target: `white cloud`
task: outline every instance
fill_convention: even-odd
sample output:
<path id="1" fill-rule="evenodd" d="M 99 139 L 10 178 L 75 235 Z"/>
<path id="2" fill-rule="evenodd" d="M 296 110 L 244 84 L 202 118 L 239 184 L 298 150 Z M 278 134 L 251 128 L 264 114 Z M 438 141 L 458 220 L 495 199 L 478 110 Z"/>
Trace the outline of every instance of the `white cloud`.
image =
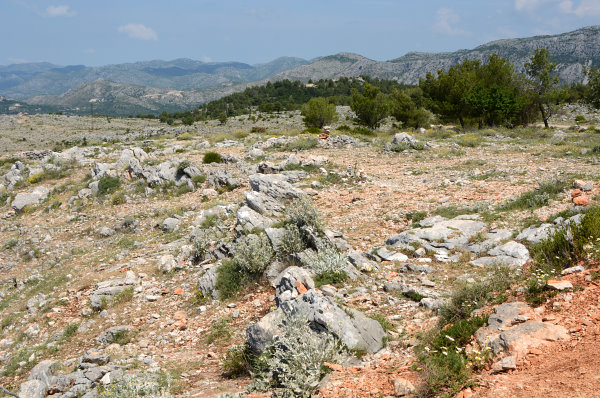
<path id="1" fill-rule="evenodd" d="M 52 5 L 47 7 L 46 12 L 46 16 L 53 18 L 56 17 L 71 17 L 76 15 L 76 12 L 70 9 L 71 8 L 67 5 L 63 5 L 53 6 Z"/>
<path id="2" fill-rule="evenodd" d="M 152 29 L 142 24 L 128 24 L 119 27 L 118 32 L 127 34 L 131 38 L 139 39 L 144 40 L 157 40 L 158 38 L 157 33 Z"/>
<path id="3" fill-rule="evenodd" d="M 541 4 L 542 0 L 515 0 L 514 3 L 515 8 L 517 11 L 521 11 L 525 10 L 530 11 L 536 8 Z"/>
<path id="4" fill-rule="evenodd" d="M 452 9 L 446 8 L 441 8 L 437 10 L 436 17 L 436 21 L 433 27 L 438 31 L 446 34 L 455 35 L 465 34 L 466 32 L 454 26 L 460 22 L 460 18 Z"/>
<path id="5" fill-rule="evenodd" d="M 581 0 L 577 6 L 572 0 L 563 0 L 559 5 L 559 10 L 565 14 L 573 14 L 579 17 L 592 16 L 600 16 L 600 2 L 596 0 Z"/>

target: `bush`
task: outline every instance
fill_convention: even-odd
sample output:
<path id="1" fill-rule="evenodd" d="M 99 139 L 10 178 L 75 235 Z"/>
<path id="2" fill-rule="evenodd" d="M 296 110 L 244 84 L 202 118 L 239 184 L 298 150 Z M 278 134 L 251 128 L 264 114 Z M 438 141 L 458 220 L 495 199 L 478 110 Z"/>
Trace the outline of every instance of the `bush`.
<path id="1" fill-rule="evenodd" d="M 116 192 L 112 197 L 111 201 L 112 205 L 120 205 L 126 203 L 126 199 L 124 193 L 122 192 Z"/>
<path id="2" fill-rule="evenodd" d="M 101 196 L 109 195 L 117 191 L 121 186 L 121 182 L 119 177 L 114 177 L 105 175 L 98 180 L 98 194 Z"/>
<path id="3" fill-rule="evenodd" d="M 326 98 L 320 97 L 311 98 L 311 99 L 301 107 L 301 114 L 304 118 L 304 122 L 307 127 L 323 128 L 323 126 L 337 120 L 338 116 L 336 110 L 335 104 L 330 103 Z"/>
<path id="4" fill-rule="evenodd" d="M 584 123 L 586 122 L 586 118 L 582 115 L 577 115 L 575 118 L 575 123 L 578 124 Z"/>
<path id="5" fill-rule="evenodd" d="M 476 136 L 472 135 L 464 135 L 457 140 L 458 145 L 462 146 L 463 147 L 469 147 L 473 148 L 479 146 L 481 143 L 480 139 Z"/>
<path id="6" fill-rule="evenodd" d="M 224 372 L 228 377 L 235 378 L 241 376 L 250 375 L 253 367 L 254 356 L 247 345 L 234 345 L 227 350 L 223 359 L 222 366 Z"/>
<path id="7" fill-rule="evenodd" d="M 106 386 L 102 385 L 98 386 L 98 396 L 101 398 L 136 398 L 140 397 L 149 398 L 175 398 L 168 392 L 169 386 L 161 388 L 160 384 L 155 377 L 147 375 L 140 374 L 126 375 Z"/>
<path id="8" fill-rule="evenodd" d="M 318 144 L 318 139 L 314 137 L 302 137 L 294 140 L 288 143 L 284 147 L 284 151 L 296 151 L 309 150 L 315 148 Z"/>
<path id="9" fill-rule="evenodd" d="M 206 176 L 204 175 L 199 175 L 192 177 L 192 179 L 191 179 L 194 184 L 197 185 L 203 184 L 206 180 Z"/>
<path id="10" fill-rule="evenodd" d="M 231 318 L 223 318 L 216 321 L 212 324 L 211 329 L 206 338 L 206 342 L 209 344 L 217 343 L 221 344 L 229 341 L 232 335 L 232 331 L 229 325 Z"/>
<path id="11" fill-rule="evenodd" d="M 546 206 L 550 200 L 555 198 L 566 189 L 568 185 L 565 181 L 559 180 L 552 180 L 540 184 L 539 187 L 531 191 L 525 192 L 519 196 L 519 197 L 500 206 L 500 210 L 508 211 L 515 210 L 535 209 L 541 207 Z"/>
<path id="12" fill-rule="evenodd" d="M 224 261 L 217 271 L 217 278 L 215 287 L 219 294 L 219 298 L 222 300 L 227 300 L 235 297 L 238 293 L 242 285 L 242 268 L 234 261 L 228 260 L 230 261 Z"/>
<path id="13" fill-rule="evenodd" d="M 335 362 L 341 352 L 341 344 L 331 335 L 324 333 L 317 333 L 311 330 L 306 320 L 298 318 L 290 318 L 282 325 L 281 332 L 266 349 L 259 359 L 265 362 L 265 371 L 259 374 L 250 386 L 250 390 L 266 391 L 270 388 L 283 388 L 286 392 L 286 396 L 303 397 L 308 398 L 317 387 L 320 381 L 325 374 L 324 362 Z"/>
<path id="14" fill-rule="evenodd" d="M 253 125 L 250 132 L 253 133 L 264 133 L 266 132 L 266 128 L 262 127 L 254 126 Z"/>
<path id="15" fill-rule="evenodd" d="M 222 162 L 222 158 L 220 154 L 216 152 L 208 152 L 204 154 L 203 159 L 203 163 L 205 164 L 216 163 L 220 163 Z"/>
<path id="16" fill-rule="evenodd" d="M 307 248 L 307 244 L 305 238 L 299 229 L 296 224 L 287 224 L 284 228 L 283 236 L 282 237 L 280 246 L 278 248 L 278 255 L 282 258 L 290 254 L 297 253 L 301 252 Z"/>
<path id="17" fill-rule="evenodd" d="M 315 283 L 318 287 L 324 284 L 336 284 L 344 281 L 349 277 L 344 270 L 347 260 L 345 256 L 337 251 L 334 247 L 326 246 L 321 248 L 316 252 L 310 252 L 307 255 L 307 259 L 308 267 L 312 269 L 315 274 Z"/>
<path id="18" fill-rule="evenodd" d="M 274 256 L 274 252 L 269 239 L 264 233 L 259 235 L 250 235 L 238 241 L 235 246 L 233 259 L 240 267 L 244 272 L 251 276 L 260 276 L 271 262 Z"/>
<path id="19" fill-rule="evenodd" d="M 294 224 L 299 228 L 306 227 L 310 227 L 317 231 L 321 231 L 323 228 L 323 222 L 320 213 L 309 198 L 301 197 L 302 198 L 295 199 L 289 206 L 287 210 L 287 215 L 290 222 Z"/>
<path id="20" fill-rule="evenodd" d="M 179 140 L 191 140 L 195 137 L 190 133 L 188 132 L 180 134 L 177 138 Z M 185 122 L 184 124 L 186 124 Z M 193 122 L 192 123 L 193 125 Z"/>

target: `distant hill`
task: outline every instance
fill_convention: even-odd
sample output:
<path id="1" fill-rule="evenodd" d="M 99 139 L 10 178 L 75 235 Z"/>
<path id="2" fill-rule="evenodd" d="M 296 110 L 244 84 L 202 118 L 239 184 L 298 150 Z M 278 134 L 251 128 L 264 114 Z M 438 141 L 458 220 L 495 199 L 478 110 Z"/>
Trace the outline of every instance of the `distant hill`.
<path id="1" fill-rule="evenodd" d="M 174 112 L 195 107 L 201 104 L 235 92 L 236 90 L 232 88 L 206 89 L 201 91 L 170 90 L 144 86 L 121 84 L 102 79 L 82 84 L 58 96 L 37 96 L 30 99 L 29 104 L 51 109 L 57 109 L 70 114 L 89 114 L 91 110 L 90 100 L 94 101 L 94 113 L 118 116 L 123 116 L 152 113 L 156 114 L 163 111 Z"/>
<path id="2" fill-rule="evenodd" d="M 600 66 L 600 25 L 583 28 L 563 34 L 494 41 L 471 49 L 445 53 L 420 53 L 412 52 L 389 61 L 375 61 L 356 54 L 343 53 L 322 57 L 309 61 L 298 58 L 282 57 L 268 63 L 253 65 L 237 62 L 206 63 L 189 59 L 161 60 L 91 67 L 81 65 L 59 66 L 47 63 L 37 63 L 0 66 L 0 95 L 15 98 L 22 102 L 71 111 L 80 113 L 87 109 L 91 98 L 97 98 L 99 113 L 122 115 L 148 112 L 181 111 L 250 87 L 287 79 L 305 82 L 343 77 L 355 77 L 366 75 L 374 78 L 389 79 L 408 84 L 416 84 L 426 73 L 448 68 L 468 58 L 485 60 L 493 52 L 511 60 L 518 71 L 523 71 L 523 65 L 538 48 L 546 47 L 558 65 L 557 70 L 563 83 L 583 81 L 585 66 Z"/>
<path id="3" fill-rule="evenodd" d="M 216 87 L 225 87 L 243 83 L 262 80 L 281 72 L 309 62 L 300 58 L 282 57 L 265 64 L 252 65 L 236 62 L 209 63 L 187 59 L 178 59 L 171 61 L 160 60 L 93 67 L 78 65 L 63 67 L 47 63 L 9 65 L 0 67 L 0 95 L 20 99 L 24 99 L 42 95 L 59 95 L 74 87 L 101 79 L 112 81 L 118 83 L 188 91 Z"/>
<path id="4" fill-rule="evenodd" d="M 342 53 L 321 58 L 309 64 L 282 72 L 268 79 L 270 81 L 286 79 L 303 81 L 343 77 L 356 77 L 361 75 L 389 79 L 394 79 L 407 84 L 417 84 L 418 80 L 429 72 L 434 73 L 441 69 L 445 70 L 467 58 L 485 60 L 493 53 L 508 58 L 515 66 L 518 71 L 523 71 L 523 65 L 538 48 L 547 48 L 556 64 L 561 82 L 570 83 L 584 80 L 584 67 L 600 65 L 600 25 L 579 29 L 572 32 L 547 36 L 537 36 L 528 38 L 499 40 L 482 45 L 470 50 L 460 50 L 450 53 L 421 53 L 411 52 L 399 58 L 384 62 L 376 61 L 351 53 Z"/>

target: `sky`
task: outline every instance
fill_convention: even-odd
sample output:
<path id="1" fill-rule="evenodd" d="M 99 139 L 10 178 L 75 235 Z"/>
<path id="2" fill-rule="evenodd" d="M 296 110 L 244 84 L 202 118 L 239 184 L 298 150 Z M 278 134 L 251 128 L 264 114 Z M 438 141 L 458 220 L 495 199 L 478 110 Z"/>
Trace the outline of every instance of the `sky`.
<path id="1" fill-rule="evenodd" d="M 93 66 L 160 59 L 188 58 L 210 62 L 238 61 L 252 64 L 265 63 L 281 56 L 292 56 L 307 59 L 343 52 L 353 52 L 378 61 L 396 58 L 410 51 L 438 52 L 472 48 L 492 40 L 568 32 L 581 27 L 600 24 L 600 0 L 293 0 L 20 0 L 0 0 L 0 65 L 29 62 L 49 62 L 59 65 L 84 65 Z"/>

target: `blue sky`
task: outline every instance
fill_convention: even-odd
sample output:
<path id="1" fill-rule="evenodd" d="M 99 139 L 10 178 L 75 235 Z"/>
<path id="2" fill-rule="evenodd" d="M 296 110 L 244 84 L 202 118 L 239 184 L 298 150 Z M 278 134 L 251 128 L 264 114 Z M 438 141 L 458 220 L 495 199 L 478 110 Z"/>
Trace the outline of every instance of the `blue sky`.
<path id="1" fill-rule="evenodd" d="M 453 1 L 431 0 L 315 0 L 290 1 L 286 0 L 222 0 L 218 1 L 186 0 L 0 0 L 0 64 L 46 61 L 62 65 L 99 65 L 157 59 L 189 58 L 208 61 L 238 61 L 252 64 L 267 62 L 280 56 L 295 56 L 308 59 L 344 51 L 358 53 L 372 59 L 385 60 L 396 58 L 410 51 L 452 51 L 463 48 L 471 48 L 491 40 L 564 32 L 600 23 L 600 0 L 463 0 Z"/>

